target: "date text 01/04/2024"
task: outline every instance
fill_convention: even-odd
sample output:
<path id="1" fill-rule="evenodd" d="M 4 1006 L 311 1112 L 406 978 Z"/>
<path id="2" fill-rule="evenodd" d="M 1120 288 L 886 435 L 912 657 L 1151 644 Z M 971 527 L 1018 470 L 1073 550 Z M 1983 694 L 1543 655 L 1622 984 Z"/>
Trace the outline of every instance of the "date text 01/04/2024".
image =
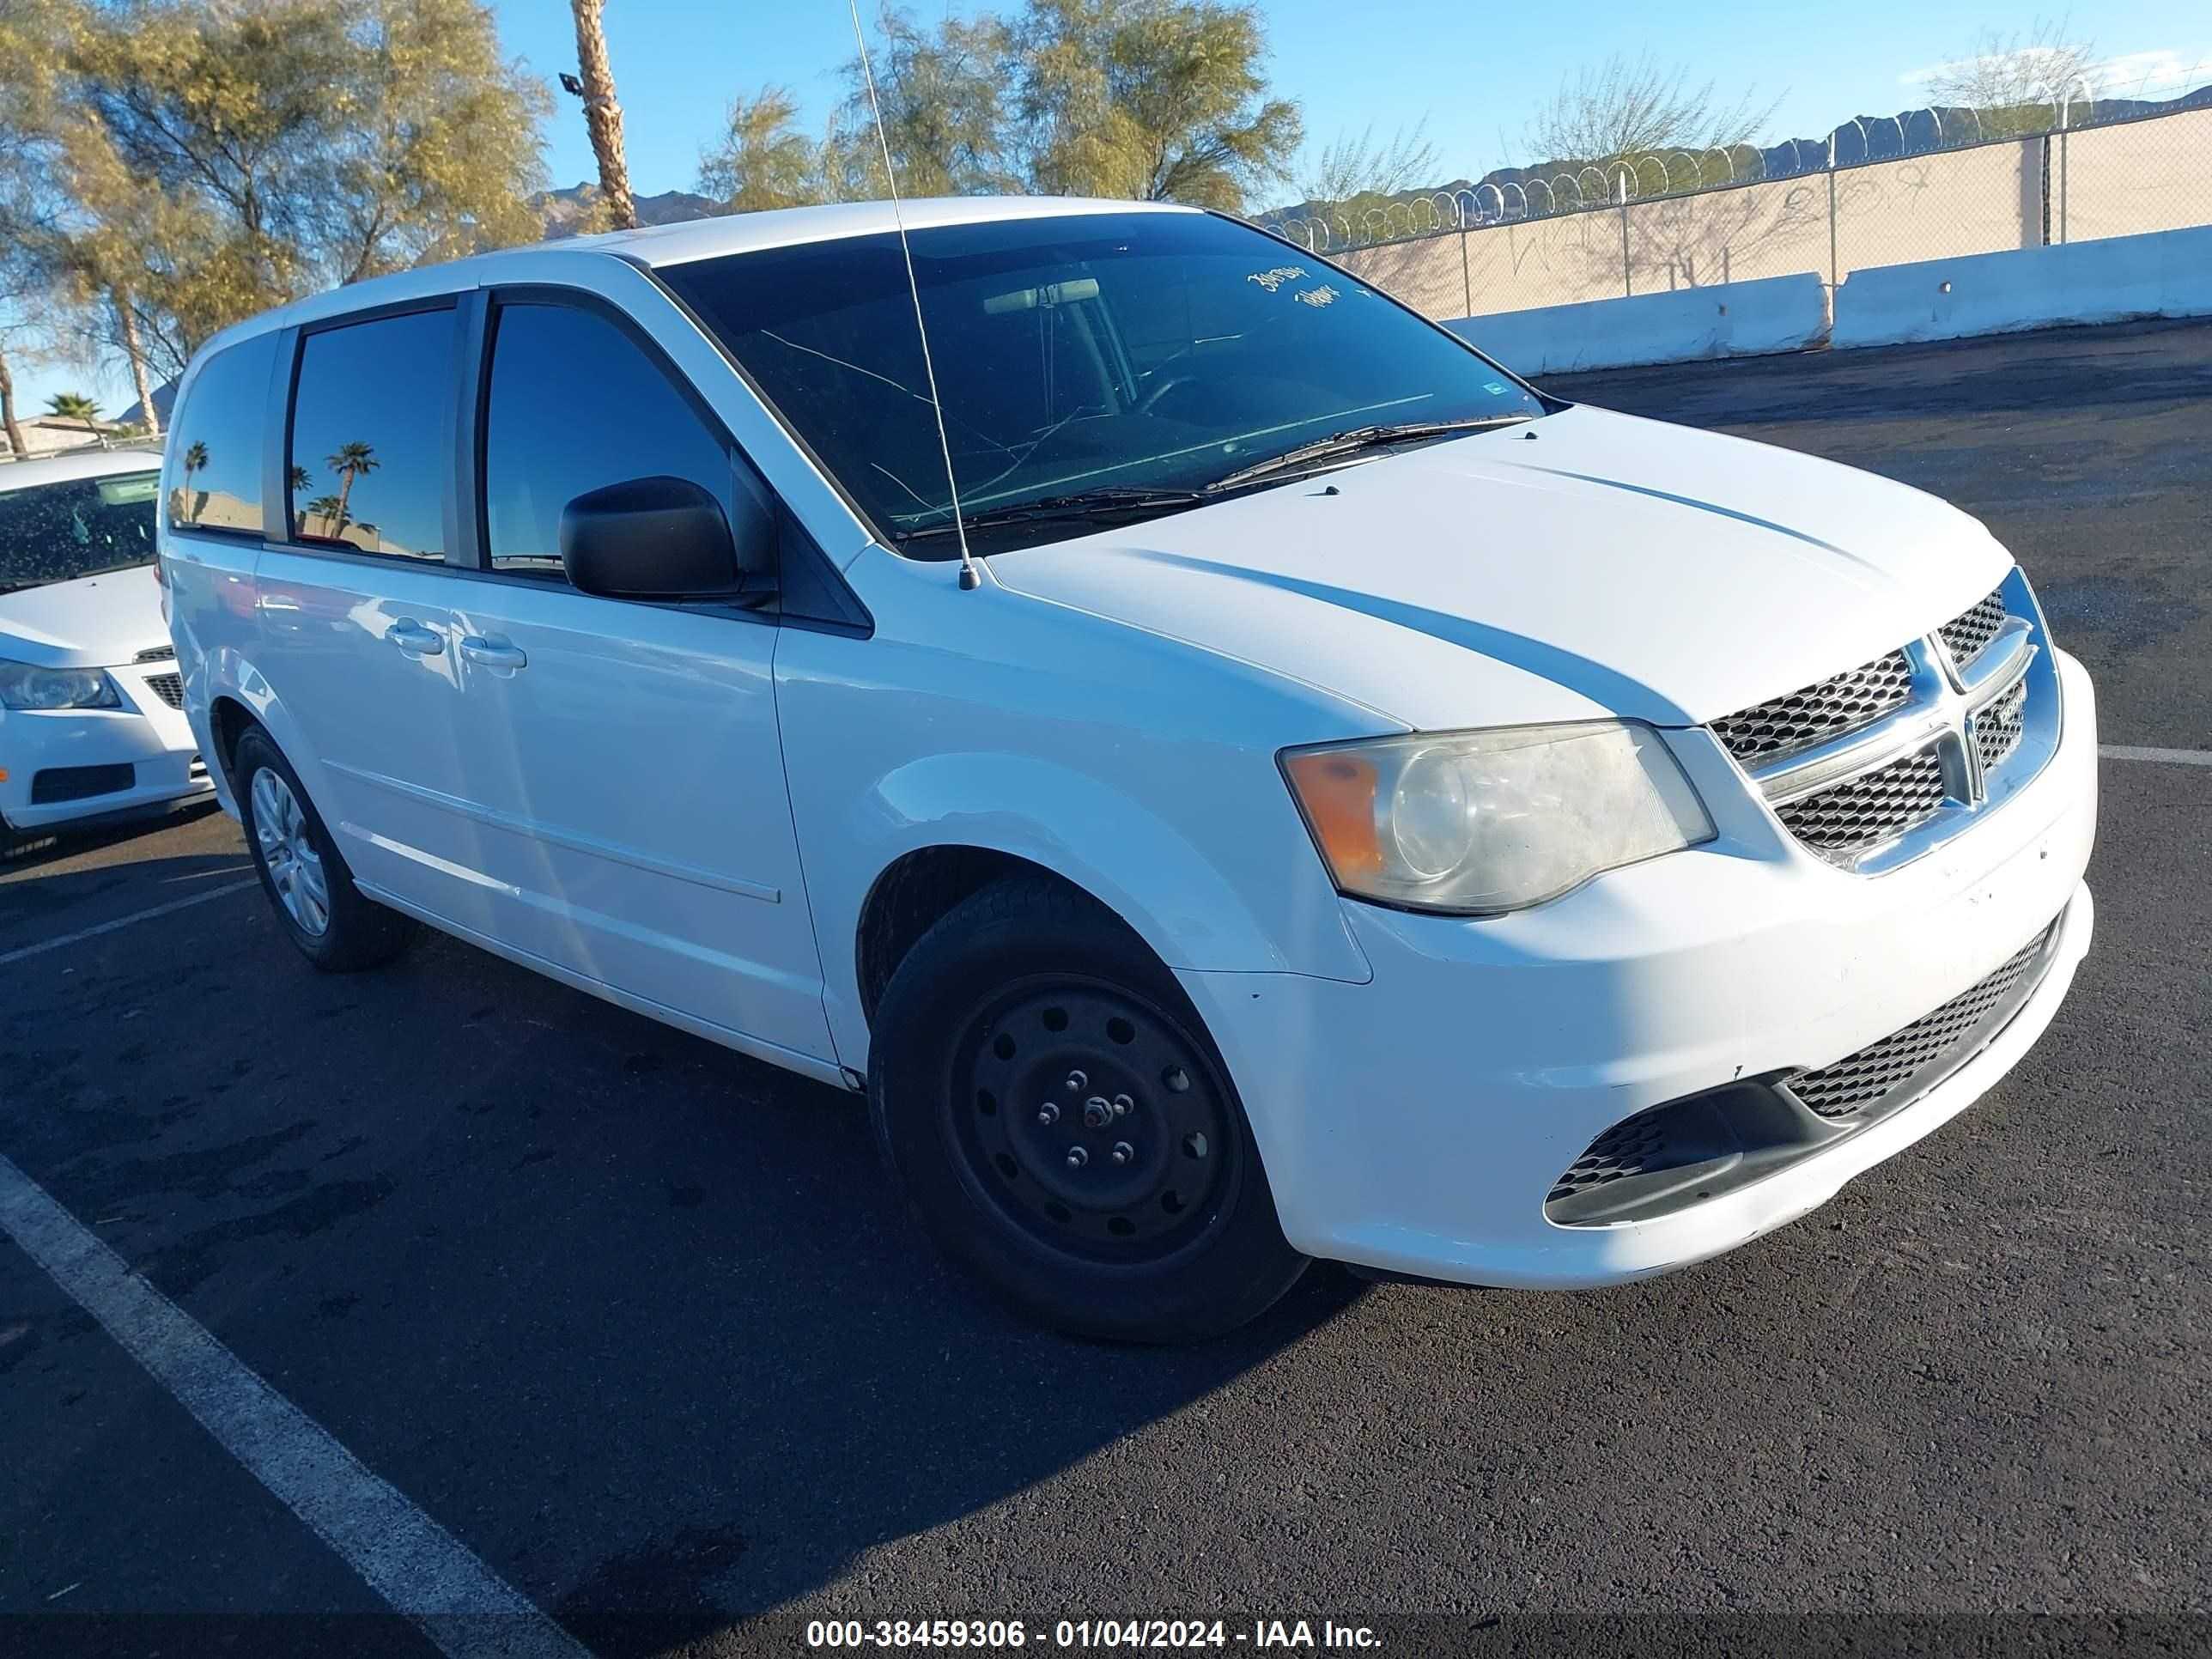
<path id="1" fill-rule="evenodd" d="M 1370 1626 L 1303 1620 L 1256 1619 L 1237 1628 L 1221 1620 L 1060 1620 L 1049 1629 L 1031 1629 L 1021 1620 L 814 1620 L 806 1626 L 810 1648 L 1021 1648 L 1032 1643 L 1072 1651 L 1216 1648 L 1367 1650 L 1381 1646 L 1381 1638 Z"/>

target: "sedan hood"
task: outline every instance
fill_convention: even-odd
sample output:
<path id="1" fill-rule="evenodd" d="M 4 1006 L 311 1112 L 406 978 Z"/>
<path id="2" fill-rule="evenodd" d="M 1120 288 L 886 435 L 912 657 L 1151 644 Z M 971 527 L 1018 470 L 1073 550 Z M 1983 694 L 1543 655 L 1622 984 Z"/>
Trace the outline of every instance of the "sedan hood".
<path id="1" fill-rule="evenodd" d="M 169 644 L 155 568 L 146 565 L 0 595 L 0 659 L 49 667 L 103 667 L 131 663 L 140 651 Z"/>
<path id="2" fill-rule="evenodd" d="M 1415 729 L 1578 718 L 1607 712 L 1670 726 L 1703 723 L 1877 657 L 1960 613 L 1995 587 L 2011 560 L 1978 521 L 1929 495 L 1886 479 L 1783 449 L 1578 406 L 1534 423 L 1455 440 L 1128 528 L 991 557 L 990 571 L 1006 586 L 1189 641 L 1321 686 Z"/>

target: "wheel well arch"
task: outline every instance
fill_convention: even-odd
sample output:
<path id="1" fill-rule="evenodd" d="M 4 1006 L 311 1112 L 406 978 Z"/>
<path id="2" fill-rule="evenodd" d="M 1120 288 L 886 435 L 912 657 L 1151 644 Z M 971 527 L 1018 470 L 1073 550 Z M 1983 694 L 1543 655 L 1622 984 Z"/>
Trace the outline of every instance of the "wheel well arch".
<path id="1" fill-rule="evenodd" d="M 228 696 L 217 696 L 210 705 L 209 718 L 216 751 L 215 758 L 227 779 L 231 775 L 238 742 L 246 731 L 258 728 L 260 723 L 241 702 Z"/>
<path id="2" fill-rule="evenodd" d="M 904 958 L 931 927 L 966 898 L 994 882 L 1012 875 L 1029 875 L 1048 880 L 1080 896 L 1140 939 L 1141 936 L 1118 913 L 1079 884 L 1034 860 L 991 848 L 963 844 L 939 844 L 910 850 L 892 861 L 874 880 L 861 908 L 855 939 L 855 969 L 863 1017 L 872 1027 L 883 994 Z"/>

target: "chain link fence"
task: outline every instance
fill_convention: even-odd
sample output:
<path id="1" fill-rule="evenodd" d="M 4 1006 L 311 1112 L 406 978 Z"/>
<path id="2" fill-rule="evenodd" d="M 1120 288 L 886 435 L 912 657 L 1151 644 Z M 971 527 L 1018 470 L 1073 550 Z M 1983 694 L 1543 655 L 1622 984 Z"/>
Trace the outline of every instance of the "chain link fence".
<path id="1" fill-rule="evenodd" d="M 1895 118 L 1897 155 L 1838 163 L 1849 127 L 1827 143 L 1827 164 L 1774 176 L 1714 181 L 1717 170 L 1771 171 L 1765 157 L 1809 146 L 1646 157 L 1504 185 L 1486 185 L 1390 207 L 1411 229 L 1388 240 L 1358 240 L 1358 227 L 1301 218 L 1278 222 L 1273 229 L 1440 320 L 1785 275 L 1815 272 L 1832 288 L 1857 269 L 2212 224 L 2212 100 L 2189 107 L 2079 122 L 2077 110 L 2056 112 L 2064 125 L 2023 135 L 1957 139 L 1959 111 L 1948 134 L 1937 110 Z M 1935 121 L 1945 147 L 1911 150 L 1921 119 Z M 1863 123 L 1854 123 L 1862 154 L 1878 147 Z"/>

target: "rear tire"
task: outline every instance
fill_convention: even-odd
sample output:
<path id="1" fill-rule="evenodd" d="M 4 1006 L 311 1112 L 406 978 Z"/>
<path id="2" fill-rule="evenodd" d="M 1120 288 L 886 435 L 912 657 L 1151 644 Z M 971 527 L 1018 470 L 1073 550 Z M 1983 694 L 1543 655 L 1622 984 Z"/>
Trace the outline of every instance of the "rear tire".
<path id="1" fill-rule="evenodd" d="M 253 728 L 240 737 L 230 770 L 249 848 L 278 922 L 302 955 L 324 972 L 351 972 L 381 965 L 396 957 L 413 939 L 416 926 L 411 920 L 361 896 L 345 862 L 289 763 L 264 731 Z"/>
<path id="2" fill-rule="evenodd" d="M 956 906 L 911 949 L 884 991 L 874 1023 L 869 1081 L 872 1113 L 884 1156 L 921 1224 L 941 1250 L 1026 1316 L 1076 1335 L 1151 1343 L 1195 1341 L 1234 1329 L 1266 1310 L 1292 1285 L 1308 1264 L 1283 1237 L 1253 1133 L 1220 1058 L 1180 985 L 1132 932 L 1085 896 L 1044 876 L 1020 876 L 994 883 Z"/>

